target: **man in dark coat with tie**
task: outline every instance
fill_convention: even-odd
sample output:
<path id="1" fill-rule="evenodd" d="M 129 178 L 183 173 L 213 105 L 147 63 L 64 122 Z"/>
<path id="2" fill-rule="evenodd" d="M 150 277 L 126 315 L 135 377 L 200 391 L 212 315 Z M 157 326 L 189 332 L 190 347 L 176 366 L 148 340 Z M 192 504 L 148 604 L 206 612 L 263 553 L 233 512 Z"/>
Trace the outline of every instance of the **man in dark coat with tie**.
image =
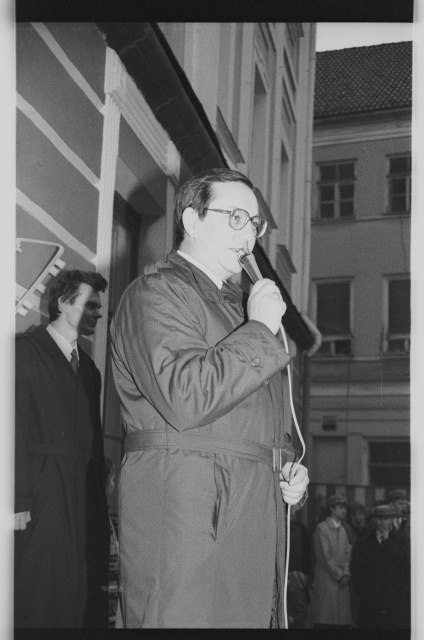
<path id="1" fill-rule="evenodd" d="M 99 292 L 104 291 L 108 283 L 98 272 L 64 271 L 51 288 L 49 304 L 50 323 L 47 327 L 39 326 L 34 332 L 18 335 L 16 340 L 15 551 L 15 582 L 14 603 L 15 627 L 40 628 L 107 627 L 107 592 L 103 589 L 108 583 L 108 520 L 104 481 L 104 457 L 100 413 L 101 376 L 94 363 L 77 343 L 77 337 L 93 335 L 101 308 Z"/>
<path id="2" fill-rule="evenodd" d="M 359 609 L 357 619 L 357 626 L 361 629 L 401 629 L 410 628 L 410 559 L 407 546 L 404 542 L 403 537 L 393 531 L 393 519 L 396 514 L 395 510 L 389 505 L 382 504 L 375 507 L 373 511 L 372 526 L 371 530 L 357 541 L 353 549 L 351 565 L 351 571 L 359 599 Z"/>

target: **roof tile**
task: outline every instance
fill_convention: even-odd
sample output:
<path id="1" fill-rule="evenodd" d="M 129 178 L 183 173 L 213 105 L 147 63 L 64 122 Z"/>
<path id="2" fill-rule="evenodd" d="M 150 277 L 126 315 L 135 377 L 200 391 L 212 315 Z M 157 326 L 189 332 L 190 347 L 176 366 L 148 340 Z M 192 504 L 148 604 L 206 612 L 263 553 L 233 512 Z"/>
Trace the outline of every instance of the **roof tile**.
<path id="1" fill-rule="evenodd" d="M 320 52 L 316 54 L 316 69 L 314 115 L 315 119 L 333 116 L 400 108 L 412 106 L 412 41 L 401 42 Z"/>

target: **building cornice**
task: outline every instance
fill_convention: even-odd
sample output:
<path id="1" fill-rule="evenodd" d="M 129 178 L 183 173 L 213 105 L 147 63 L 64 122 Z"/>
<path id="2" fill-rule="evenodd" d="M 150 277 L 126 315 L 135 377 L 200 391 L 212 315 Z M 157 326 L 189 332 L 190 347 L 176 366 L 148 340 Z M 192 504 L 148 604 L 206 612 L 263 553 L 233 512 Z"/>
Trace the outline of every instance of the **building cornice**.
<path id="1" fill-rule="evenodd" d="M 198 98 L 157 24 L 144 22 L 126 23 L 116 23 L 97 23 L 98 27 L 105 36 L 108 46 L 115 50 L 122 62 L 156 119 L 167 133 L 193 174 L 214 167 L 224 167 L 226 163 L 216 135 Z"/>
<path id="2" fill-rule="evenodd" d="M 325 146 L 343 144 L 348 144 L 366 142 L 398 138 L 406 138 L 412 136 L 412 126 L 406 126 L 401 128 L 397 127 L 388 129 L 373 130 L 368 132 L 362 130 L 361 135 L 354 131 L 344 132 L 338 131 L 327 134 L 314 131 L 314 138 L 313 147 L 315 148 Z"/>
<path id="3" fill-rule="evenodd" d="M 411 214 L 399 214 L 385 213 L 383 210 L 380 216 L 360 217 L 356 217 L 341 219 L 342 218 L 328 219 L 324 219 L 316 217 L 312 218 L 311 222 L 312 226 L 328 226 L 335 225 L 339 228 L 343 228 L 344 225 L 350 225 L 358 223 L 367 223 L 374 222 L 387 223 L 388 220 L 394 220 L 411 221 Z"/>

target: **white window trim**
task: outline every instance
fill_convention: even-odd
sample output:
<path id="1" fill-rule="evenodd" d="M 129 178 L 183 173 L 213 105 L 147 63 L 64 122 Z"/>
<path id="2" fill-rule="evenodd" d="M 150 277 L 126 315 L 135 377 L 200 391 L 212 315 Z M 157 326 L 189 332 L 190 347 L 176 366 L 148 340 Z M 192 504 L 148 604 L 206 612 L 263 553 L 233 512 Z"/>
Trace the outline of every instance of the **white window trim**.
<path id="1" fill-rule="evenodd" d="M 235 49 L 237 24 L 233 23 L 226 24 L 221 24 L 220 31 L 220 40 L 227 35 L 224 31 L 224 25 L 229 31 L 229 46 L 228 69 L 228 87 L 227 102 L 225 112 L 224 114 L 218 104 L 218 107 L 229 129 L 232 133 L 233 121 L 234 97 L 234 89 L 235 85 L 234 78 L 235 72 L 236 54 Z"/>
<path id="2" fill-rule="evenodd" d="M 265 110 L 265 121 L 263 131 L 265 137 L 264 152 L 264 165 L 262 177 L 262 184 L 257 185 L 260 189 L 267 200 L 267 192 L 269 180 L 270 162 L 270 138 L 273 133 L 270 126 L 270 113 L 271 109 L 270 90 L 270 82 L 266 70 L 263 66 L 256 41 L 254 42 L 254 59 L 252 67 L 252 79 L 251 116 L 253 121 L 254 115 L 255 93 L 254 94 L 255 82 L 255 75 L 257 70 L 264 87 L 266 103 Z M 248 158 L 249 166 L 253 166 L 252 157 L 252 149 L 253 143 L 252 138 L 253 134 L 251 130 L 249 148 L 250 150 Z"/>

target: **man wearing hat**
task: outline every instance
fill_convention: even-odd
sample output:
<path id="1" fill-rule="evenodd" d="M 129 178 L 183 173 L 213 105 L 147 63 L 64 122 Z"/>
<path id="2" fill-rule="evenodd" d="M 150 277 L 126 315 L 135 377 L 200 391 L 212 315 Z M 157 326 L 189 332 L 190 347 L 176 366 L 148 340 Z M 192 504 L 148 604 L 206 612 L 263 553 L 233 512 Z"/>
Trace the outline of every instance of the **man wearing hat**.
<path id="1" fill-rule="evenodd" d="M 358 538 L 362 536 L 367 531 L 367 514 L 365 505 L 359 502 L 354 502 L 348 505 L 348 514 L 346 520 L 343 524 L 347 534 L 349 543 L 353 546 Z"/>
<path id="2" fill-rule="evenodd" d="M 399 489 L 395 489 L 388 493 L 388 504 L 395 512 L 393 521 L 393 525 L 396 531 L 403 532 L 406 520 L 405 516 L 408 504 L 406 491 Z"/>
<path id="3" fill-rule="evenodd" d="M 356 501 L 348 504 L 348 512 L 346 520 L 342 522 L 347 534 L 349 544 L 353 547 L 358 539 L 364 535 L 367 531 L 367 513 L 365 505 L 362 503 Z M 358 608 L 358 599 L 352 579 L 349 583 L 353 623 L 356 620 Z"/>
<path id="4" fill-rule="evenodd" d="M 392 531 L 395 511 L 391 506 L 382 504 L 374 507 L 372 514 L 372 529 L 357 541 L 353 549 L 351 566 L 352 578 L 358 594 L 359 600 L 358 616 L 356 621 L 359 628 L 399 629 L 410 627 L 407 580 L 409 559 L 406 548 Z"/>
<path id="5" fill-rule="evenodd" d="M 315 628 L 351 627 L 351 611 L 350 593 L 349 589 L 351 546 L 348 541 L 347 535 L 342 523 L 346 515 L 346 497 L 340 494 L 336 494 L 329 497 L 325 503 L 327 515 L 326 519 L 318 524 L 314 536 L 314 547 L 316 560 L 314 582 L 312 593 L 312 613 Z"/>

